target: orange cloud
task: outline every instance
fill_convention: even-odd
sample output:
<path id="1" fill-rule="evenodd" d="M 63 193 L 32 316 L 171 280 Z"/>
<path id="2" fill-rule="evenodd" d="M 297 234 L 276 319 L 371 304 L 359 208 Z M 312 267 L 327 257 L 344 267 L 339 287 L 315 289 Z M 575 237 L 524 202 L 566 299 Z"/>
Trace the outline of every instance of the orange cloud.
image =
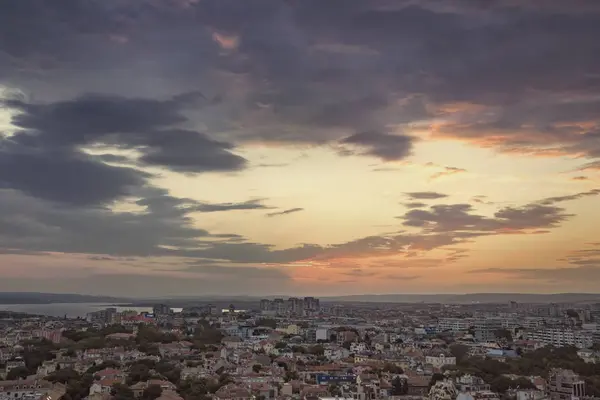
<path id="1" fill-rule="evenodd" d="M 229 50 L 236 50 L 239 45 L 239 37 L 235 35 L 230 35 L 222 34 L 217 32 L 213 32 L 212 38 L 222 49 Z"/>

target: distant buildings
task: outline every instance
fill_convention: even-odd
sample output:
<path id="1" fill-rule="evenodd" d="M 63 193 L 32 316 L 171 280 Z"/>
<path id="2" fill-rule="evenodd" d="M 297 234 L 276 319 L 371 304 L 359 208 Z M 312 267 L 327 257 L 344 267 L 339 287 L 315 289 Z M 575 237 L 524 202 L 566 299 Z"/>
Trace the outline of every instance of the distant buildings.
<path id="1" fill-rule="evenodd" d="M 263 314 L 287 315 L 306 316 L 315 314 L 320 311 L 320 302 L 318 298 L 310 297 L 304 297 L 303 299 L 294 297 L 290 297 L 287 301 L 281 298 L 277 298 L 273 300 L 263 299 L 260 302 L 260 309 Z"/>
<path id="2" fill-rule="evenodd" d="M 117 309 L 113 307 L 109 308 L 97 311 L 88 313 L 86 318 L 88 322 L 95 323 L 107 324 L 111 324 L 115 322 L 118 314 Z"/>
<path id="3" fill-rule="evenodd" d="M 466 331 L 470 328 L 472 321 L 468 319 L 460 318 L 440 318 L 438 321 L 438 331 L 442 332 L 443 331 L 451 331 L 453 332 Z"/>

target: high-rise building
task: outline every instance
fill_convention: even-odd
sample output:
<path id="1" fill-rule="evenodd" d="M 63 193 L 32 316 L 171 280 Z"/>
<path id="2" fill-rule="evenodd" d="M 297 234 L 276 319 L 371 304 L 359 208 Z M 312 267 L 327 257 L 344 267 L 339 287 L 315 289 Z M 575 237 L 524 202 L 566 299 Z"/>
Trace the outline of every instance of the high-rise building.
<path id="1" fill-rule="evenodd" d="M 286 313 L 287 309 L 287 307 L 285 301 L 281 298 L 277 298 L 273 300 L 273 308 L 274 310 L 278 315 L 282 315 Z"/>
<path id="2" fill-rule="evenodd" d="M 302 299 L 294 297 L 290 297 L 288 300 L 288 311 L 292 314 L 297 315 L 301 315 L 303 311 L 303 306 L 304 304 Z"/>
<path id="3" fill-rule="evenodd" d="M 319 311 L 320 307 L 319 301 L 320 300 L 313 297 L 304 297 L 304 309 L 305 311 L 314 312 Z"/>
<path id="4" fill-rule="evenodd" d="M 262 299 L 261 301 L 260 299 L 260 310 L 263 311 L 271 311 L 272 309 L 272 303 L 270 300 L 266 299 Z"/>
<path id="5" fill-rule="evenodd" d="M 496 332 L 502 329 L 503 325 L 501 320 L 492 318 L 485 318 L 483 319 L 478 319 L 473 322 L 474 334 L 476 340 L 480 342 L 491 342 L 496 340 Z"/>
<path id="6" fill-rule="evenodd" d="M 168 305 L 164 304 L 158 304 L 153 306 L 153 311 L 154 315 L 167 315 L 171 313 L 171 309 Z"/>
<path id="7" fill-rule="evenodd" d="M 87 321 L 94 323 L 109 324 L 114 323 L 118 314 L 116 308 L 107 308 L 105 309 L 88 313 L 87 316 Z"/>

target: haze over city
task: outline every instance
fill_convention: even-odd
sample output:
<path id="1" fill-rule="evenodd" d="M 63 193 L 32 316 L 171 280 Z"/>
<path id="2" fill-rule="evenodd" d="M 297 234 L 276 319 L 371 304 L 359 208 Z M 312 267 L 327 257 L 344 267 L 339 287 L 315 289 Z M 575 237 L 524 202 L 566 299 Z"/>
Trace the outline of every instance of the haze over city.
<path id="1" fill-rule="evenodd" d="M 245 295 L 289 294 L 322 296 L 371 293 L 600 292 L 600 3 L 596 1 L 506 0 L 475 2 L 466 0 L 322 1 L 137 0 L 45 1 L 0 1 L 0 291 L 28 291 L 122 296 Z"/>

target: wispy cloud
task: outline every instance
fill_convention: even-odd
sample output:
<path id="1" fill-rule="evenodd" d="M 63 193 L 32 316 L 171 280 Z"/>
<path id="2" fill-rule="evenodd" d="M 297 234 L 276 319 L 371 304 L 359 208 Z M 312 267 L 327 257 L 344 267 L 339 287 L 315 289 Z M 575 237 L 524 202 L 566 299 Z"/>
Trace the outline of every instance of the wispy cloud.
<path id="1" fill-rule="evenodd" d="M 444 177 L 459 174 L 466 173 L 467 171 L 466 169 L 454 167 L 444 167 L 444 169 L 443 170 L 433 174 L 428 178 L 431 180 L 435 180 Z"/>
<path id="2" fill-rule="evenodd" d="M 291 208 L 278 212 L 274 212 L 266 214 L 267 217 L 274 217 L 279 216 L 286 215 L 302 211 L 305 209 L 303 208 Z"/>
<path id="3" fill-rule="evenodd" d="M 410 199 L 419 200 L 431 200 L 445 198 L 449 196 L 446 194 L 435 192 L 429 191 L 425 191 L 423 192 L 413 192 L 405 193 Z"/>

